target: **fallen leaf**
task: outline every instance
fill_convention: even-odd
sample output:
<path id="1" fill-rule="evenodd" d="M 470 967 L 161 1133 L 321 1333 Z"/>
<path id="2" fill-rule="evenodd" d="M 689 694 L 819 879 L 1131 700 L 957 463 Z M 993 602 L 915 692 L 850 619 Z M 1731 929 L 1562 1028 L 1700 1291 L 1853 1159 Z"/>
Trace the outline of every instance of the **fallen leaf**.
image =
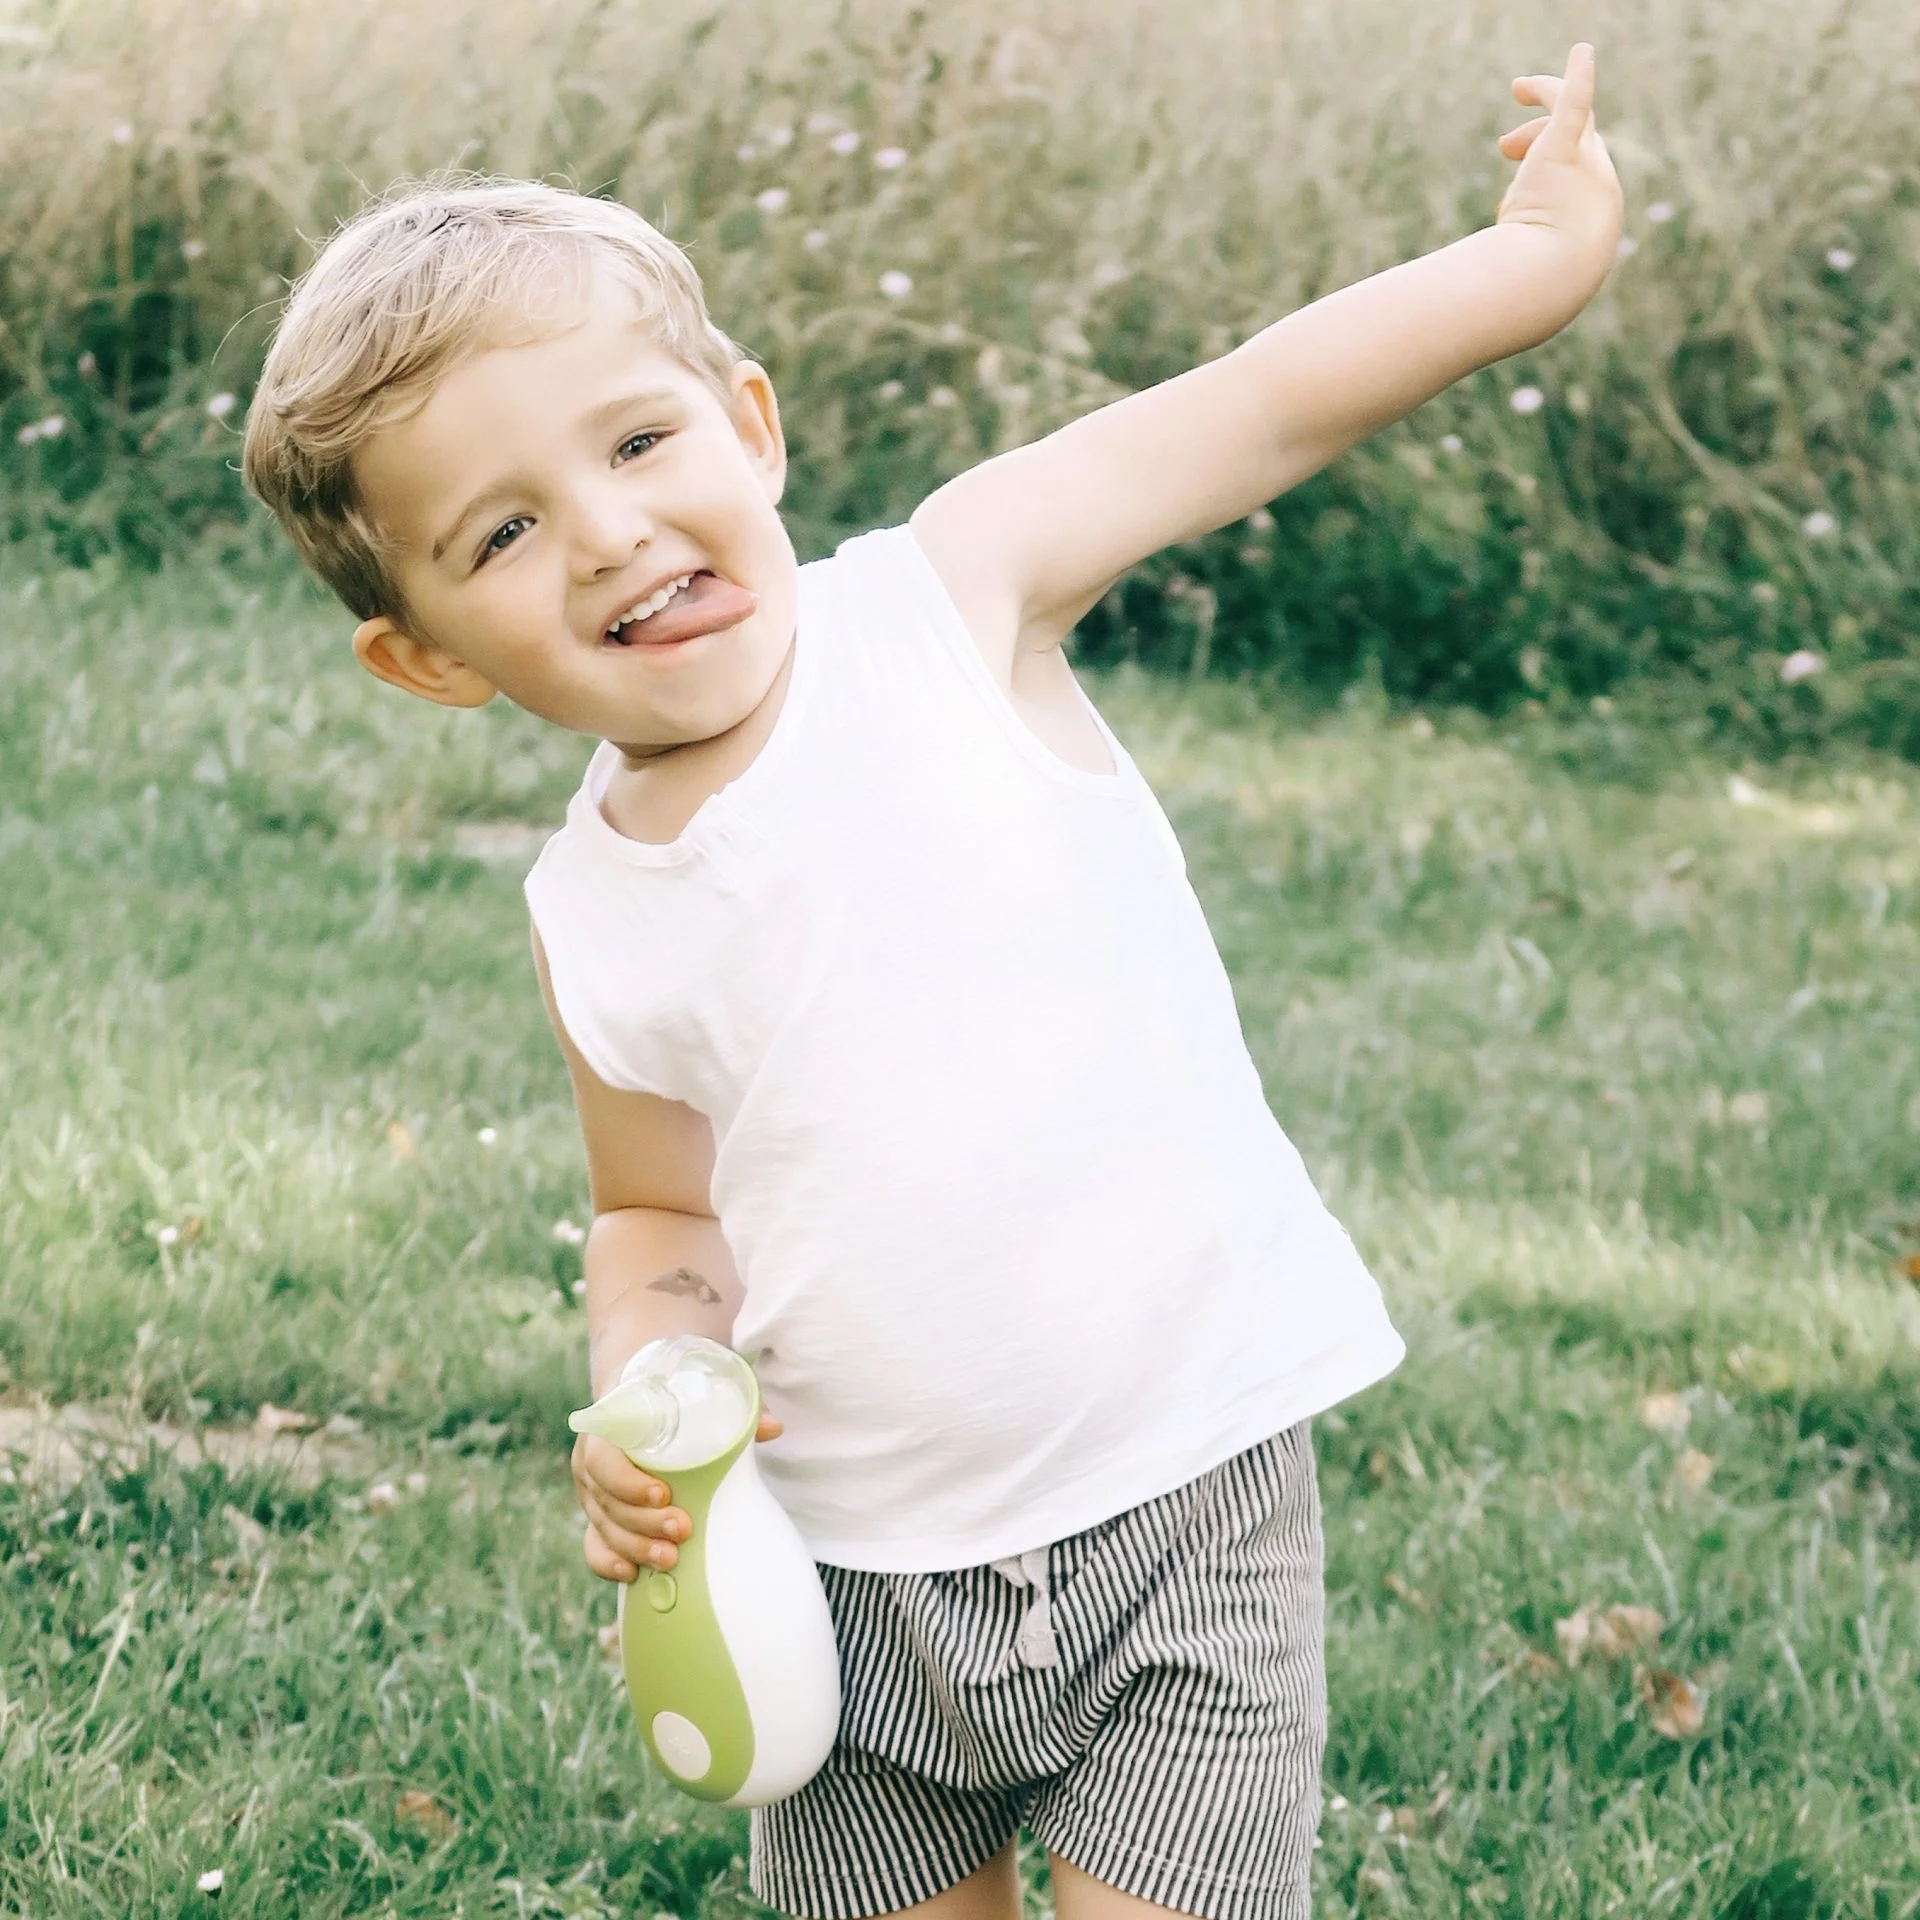
<path id="1" fill-rule="evenodd" d="M 255 1431 L 263 1437 L 271 1437 L 287 1432 L 301 1433 L 314 1425 L 313 1417 L 294 1410 L 277 1406 L 270 1402 L 263 1402 L 258 1408 L 254 1422 Z"/>
<path id="2" fill-rule="evenodd" d="M 417 1789 L 407 1789 L 398 1796 L 394 1810 L 396 1820 L 417 1827 L 438 1842 L 452 1837 L 456 1830 L 456 1822 L 431 1794 Z"/>
<path id="3" fill-rule="evenodd" d="M 1591 1610 L 1583 1604 L 1571 1615 L 1555 1622 L 1554 1632 L 1561 1658 L 1569 1669 L 1576 1667 L 1591 1641 L 1593 1626 Z"/>
<path id="4" fill-rule="evenodd" d="M 1559 1676 L 1563 1670 L 1559 1662 L 1549 1655 L 1537 1649 L 1529 1649 L 1521 1663 L 1521 1668 L 1528 1678 L 1542 1681 Z"/>
<path id="5" fill-rule="evenodd" d="M 1704 1725 L 1706 1694 L 1682 1675 L 1653 1667 L 1642 1676 L 1641 1691 L 1654 1730 L 1670 1740 L 1683 1741 L 1698 1737 Z"/>
<path id="6" fill-rule="evenodd" d="M 606 1623 L 599 1628 L 597 1634 L 598 1649 L 602 1657 L 617 1662 L 621 1659 L 621 1630 L 618 1623 Z"/>
<path id="7" fill-rule="evenodd" d="M 1642 1606 L 1617 1605 L 1608 1607 L 1593 1625 L 1591 1639 L 1592 1650 L 1602 1658 L 1624 1658 L 1643 1647 L 1654 1644 L 1664 1631 L 1664 1618 L 1657 1610 Z"/>
<path id="8" fill-rule="evenodd" d="M 1413 1586 L 1396 1571 L 1390 1571 L 1384 1576 L 1383 1585 L 1406 1604 L 1422 1612 L 1430 1610 L 1433 1603 L 1423 1591 Z"/>
<path id="9" fill-rule="evenodd" d="M 1895 1271 L 1910 1281 L 1920 1284 L 1920 1253 L 1914 1253 L 1897 1263 Z"/>
<path id="10" fill-rule="evenodd" d="M 1384 1484 L 1394 1471 L 1395 1463 L 1393 1455 L 1383 1446 L 1376 1446 L 1367 1454 L 1366 1469 L 1369 1477 L 1376 1486 Z"/>
<path id="11" fill-rule="evenodd" d="M 1698 1492 L 1705 1486 L 1713 1474 L 1716 1464 L 1713 1457 L 1690 1446 L 1682 1452 L 1676 1463 L 1675 1476 L 1680 1485 L 1689 1493 Z"/>
<path id="12" fill-rule="evenodd" d="M 1640 1422 L 1650 1428 L 1676 1438 L 1686 1432 L 1690 1422 L 1690 1409 L 1679 1393 L 1661 1390 L 1642 1399 L 1639 1411 Z"/>
<path id="13" fill-rule="evenodd" d="M 396 1120 L 388 1126 L 386 1135 L 388 1143 L 396 1159 L 404 1164 L 415 1164 L 419 1158 L 418 1150 L 409 1128 L 401 1121 Z"/>

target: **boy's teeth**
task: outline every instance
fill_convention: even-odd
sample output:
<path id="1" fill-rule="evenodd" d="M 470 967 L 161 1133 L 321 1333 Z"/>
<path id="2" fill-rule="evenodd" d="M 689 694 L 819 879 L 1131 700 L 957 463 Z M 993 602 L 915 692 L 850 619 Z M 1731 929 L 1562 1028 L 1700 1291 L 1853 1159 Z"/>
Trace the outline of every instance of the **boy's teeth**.
<path id="1" fill-rule="evenodd" d="M 611 630 L 616 633 L 626 624 L 644 621 L 665 607 L 678 593 L 686 588 L 694 576 L 690 574 L 673 580 L 645 600 L 636 603 L 614 621 Z"/>

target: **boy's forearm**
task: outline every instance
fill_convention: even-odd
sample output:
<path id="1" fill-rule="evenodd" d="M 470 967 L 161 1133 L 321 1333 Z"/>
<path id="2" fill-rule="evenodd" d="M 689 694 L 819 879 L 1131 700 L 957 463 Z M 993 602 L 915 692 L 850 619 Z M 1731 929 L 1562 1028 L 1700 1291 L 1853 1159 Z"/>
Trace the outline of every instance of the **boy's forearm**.
<path id="1" fill-rule="evenodd" d="M 1271 475 L 1275 495 L 1326 465 L 1341 452 L 1415 409 L 1467 374 L 1544 341 L 1573 320 L 1600 285 L 1592 260 L 1550 231 L 1513 222 L 1484 228 L 1452 244 L 1333 293 L 1269 326 L 1216 365 L 1235 364 L 1249 402 L 1282 438 L 1287 469 Z"/>
<path id="2" fill-rule="evenodd" d="M 609 1388 L 632 1353 L 654 1339 L 691 1332 L 728 1344 L 741 1290 L 733 1258 L 715 1218 L 664 1209 L 633 1207 L 606 1211 L 596 1216 L 584 1249 L 591 1388 L 596 1397 Z"/>

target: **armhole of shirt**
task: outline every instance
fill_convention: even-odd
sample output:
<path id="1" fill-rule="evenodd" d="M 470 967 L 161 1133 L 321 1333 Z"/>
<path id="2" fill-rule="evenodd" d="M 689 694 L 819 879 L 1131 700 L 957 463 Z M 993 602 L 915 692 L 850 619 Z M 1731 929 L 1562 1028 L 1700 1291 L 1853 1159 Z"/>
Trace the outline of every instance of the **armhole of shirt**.
<path id="1" fill-rule="evenodd" d="M 575 995 L 571 963 L 563 944 L 556 941 L 541 923 L 541 914 L 535 902 L 539 869 L 538 862 L 524 884 L 531 924 L 540 935 L 554 1000 L 565 1035 L 596 1077 L 615 1091 L 649 1094 L 665 1099 L 678 1099 L 678 1095 L 622 1072 L 602 1042 L 602 1036 L 585 1011 L 584 997 Z"/>

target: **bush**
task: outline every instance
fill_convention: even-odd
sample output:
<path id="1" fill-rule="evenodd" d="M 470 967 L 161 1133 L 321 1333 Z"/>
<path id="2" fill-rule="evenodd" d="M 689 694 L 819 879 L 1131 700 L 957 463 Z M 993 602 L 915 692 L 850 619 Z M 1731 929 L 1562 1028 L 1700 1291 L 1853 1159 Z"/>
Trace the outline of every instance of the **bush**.
<path id="1" fill-rule="evenodd" d="M 692 247 L 719 319 L 771 367 L 786 399 L 796 458 L 792 508 L 804 548 L 904 513 L 939 478 L 1105 400 L 1220 352 L 1303 301 L 1485 223 L 1507 170 L 1493 149 L 1510 74 L 1559 63 L 1558 10 L 1531 0 L 1481 30 L 1445 9 L 1174 10 L 1062 0 L 1034 27 L 1006 0 L 936 11 L 894 0 L 765 0 L 628 9 L 453 0 L 429 10 L 345 0 L 324 9 L 234 0 L 44 0 L 0 36 L 0 429 L 9 437 L 0 523 L 81 561 L 108 549 L 147 557 L 250 516 L 234 470 L 242 406 L 286 281 L 369 187 L 442 163 L 561 178 L 620 195 Z M 1602 53 L 1602 113 L 1629 195 L 1629 255 L 1584 319 L 1541 351 L 1474 377 L 1250 522 L 1144 567 L 1085 627 L 1082 654 L 1277 677 L 1326 696 L 1366 675 L 1403 700 L 1571 707 L 1655 680 L 1663 698 L 1775 751 L 1847 736 L 1920 756 L 1920 594 L 1913 527 L 1920 474 L 1920 132 L 1904 105 L 1920 66 L 1920 16 L 1897 0 L 1748 3 L 1735 33 L 1652 0 L 1623 0 Z"/>

